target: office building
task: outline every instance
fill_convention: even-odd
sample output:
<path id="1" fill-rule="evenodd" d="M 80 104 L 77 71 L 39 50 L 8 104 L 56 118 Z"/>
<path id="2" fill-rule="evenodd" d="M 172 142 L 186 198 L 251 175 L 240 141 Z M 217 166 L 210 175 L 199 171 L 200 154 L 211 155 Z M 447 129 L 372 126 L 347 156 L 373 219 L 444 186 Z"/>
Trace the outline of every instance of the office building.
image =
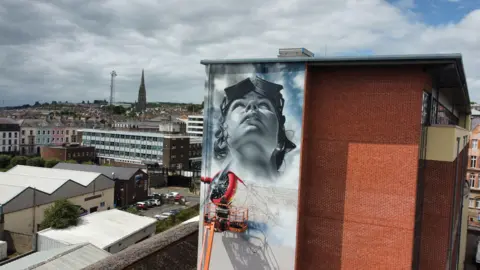
<path id="1" fill-rule="evenodd" d="M 187 135 L 195 137 L 201 137 L 203 134 L 203 115 L 189 115 L 186 122 L 186 129 Z"/>
<path id="2" fill-rule="evenodd" d="M 19 149 L 19 143 L 20 139 L 19 137 L 20 131 L 20 127 L 18 123 L 14 120 L 9 118 L 0 118 L 0 153 L 5 154 L 13 154 L 18 153 Z"/>

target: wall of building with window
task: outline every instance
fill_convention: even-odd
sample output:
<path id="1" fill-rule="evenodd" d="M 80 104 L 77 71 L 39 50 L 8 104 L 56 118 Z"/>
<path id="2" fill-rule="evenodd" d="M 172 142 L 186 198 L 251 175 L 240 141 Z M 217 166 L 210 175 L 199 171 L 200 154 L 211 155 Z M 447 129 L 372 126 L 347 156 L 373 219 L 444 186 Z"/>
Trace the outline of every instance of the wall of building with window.
<path id="1" fill-rule="evenodd" d="M 103 159 L 110 159 L 114 160 L 118 159 L 125 160 L 132 160 L 136 161 L 140 160 L 147 161 L 159 162 L 161 163 L 163 155 L 163 134 L 157 133 L 138 132 L 118 131 L 112 131 L 88 129 L 84 129 L 82 132 L 82 144 L 86 146 L 94 146 L 96 149 L 96 156 Z"/>
<path id="2" fill-rule="evenodd" d="M 479 147 L 480 135 L 480 126 L 475 126 L 477 127 L 472 127 L 472 132 L 470 140 L 468 155 L 469 155 L 468 162 L 468 167 L 466 177 L 470 187 L 469 202 L 469 226 L 475 226 L 480 227 L 480 162 L 480 151 Z"/>
<path id="3" fill-rule="evenodd" d="M 187 127 L 187 134 L 191 136 L 196 136 L 200 137 L 203 136 L 203 124 L 204 118 L 203 120 L 203 115 L 189 115 L 187 120 L 187 124 L 186 129 Z"/>

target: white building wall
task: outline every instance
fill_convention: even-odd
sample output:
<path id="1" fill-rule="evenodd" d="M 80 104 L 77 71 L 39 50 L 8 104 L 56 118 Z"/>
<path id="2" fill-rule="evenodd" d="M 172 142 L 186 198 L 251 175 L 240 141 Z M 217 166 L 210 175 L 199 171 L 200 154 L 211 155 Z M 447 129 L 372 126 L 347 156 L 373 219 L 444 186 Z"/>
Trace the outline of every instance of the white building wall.
<path id="1" fill-rule="evenodd" d="M 0 131 L 0 152 L 15 152 L 19 150 L 19 145 L 20 139 L 19 132 L 15 131 Z"/>
<path id="2" fill-rule="evenodd" d="M 58 248 L 63 247 L 68 245 L 55 240 L 43 235 L 37 234 L 37 252 L 42 251 Z"/>
<path id="3" fill-rule="evenodd" d="M 147 237 L 151 237 L 155 234 L 156 226 L 156 222 L 148 227 L 133 234 L 115 243 L 110 246 L 105 248 L 106 251 L 113 254 L 121 251 Z"/>
<path id="4" fill-rule="evenodd" d="M 194 136 L 199 137 L 203 136 L 203 124 L 204 120 L 203 119 L 203 115 L 189 115 L 187 119 L 187 134 L 191 136 Z"/>

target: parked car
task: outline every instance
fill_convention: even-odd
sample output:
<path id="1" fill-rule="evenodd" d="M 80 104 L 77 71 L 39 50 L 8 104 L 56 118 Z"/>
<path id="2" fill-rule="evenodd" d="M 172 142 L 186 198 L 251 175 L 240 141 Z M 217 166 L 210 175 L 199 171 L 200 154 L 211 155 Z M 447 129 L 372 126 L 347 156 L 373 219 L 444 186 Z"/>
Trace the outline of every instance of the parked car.
<path id="1" fill-rule="evenodd" d="M 147 206 L 148 207 L 153 207 L 153 205 L 151 201 L 149 200 L 145 200 L 144 202 Z"/>
<path id="2" fill-rule="evenodd" d="M 160 215 L 167 217 L 168 217 L 173 215 L 175 215 L 170 212 L 172 211 L 168 212 L 165 212 Z"/>
<path id="3" fill-rule="evenodd" d="M 168 218 L 169 217 L 162 214 L 158 214 L 153 217 L 156 218 L 158 220 L 163 220 Z"/>
<path id="4" fill-rule="evenodd" d="M 181 212 L 179 211 L 181 210 L 176 209 L 172 210 L 171 210 L 168 212 L 172 215 L 176 215 Z"/>
<path id="5" fill-rule="evenodd" d="M 178 195 L 180 194 L 177 192 L 169 192 L 171 193 L 167 193 L 166 196 L 167 199 L 173 199 Z"/>
<path id="6" fill-rule="evenodd" d="M 180 194 L 177 194 L 175 197 L 175 201 L 179 201 L 184 198 L 184 196 Z"/>
<path id="7" fill-rule="evenodd" d="M 162 204 L 160 200 L 158 199 L 149 199 L 148 202 L 150 202 L 152 206 L 160 206 Z"/>
<path id="8" fill-rule="evenodd" d="M 147 203 L 142 202 L 138 202 L 136 205 L 137 210 L 138 209 L 145 210 L 149 207 L 145 204 Z"/>

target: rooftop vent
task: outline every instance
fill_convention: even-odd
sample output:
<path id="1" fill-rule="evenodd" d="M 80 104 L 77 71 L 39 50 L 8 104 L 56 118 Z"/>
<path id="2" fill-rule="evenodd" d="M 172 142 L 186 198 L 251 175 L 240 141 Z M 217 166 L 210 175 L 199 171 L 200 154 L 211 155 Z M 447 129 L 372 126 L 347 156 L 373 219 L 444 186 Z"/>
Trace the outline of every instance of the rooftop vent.
<path id="1" fill-rule="evenodd" d="M 286 48 L 282 49 L 279 49 L 279 53 L 278 56 L 279 58 L 286 57 L 314 57 L 314 54 L 308 50 L 304 48 Z"/>

